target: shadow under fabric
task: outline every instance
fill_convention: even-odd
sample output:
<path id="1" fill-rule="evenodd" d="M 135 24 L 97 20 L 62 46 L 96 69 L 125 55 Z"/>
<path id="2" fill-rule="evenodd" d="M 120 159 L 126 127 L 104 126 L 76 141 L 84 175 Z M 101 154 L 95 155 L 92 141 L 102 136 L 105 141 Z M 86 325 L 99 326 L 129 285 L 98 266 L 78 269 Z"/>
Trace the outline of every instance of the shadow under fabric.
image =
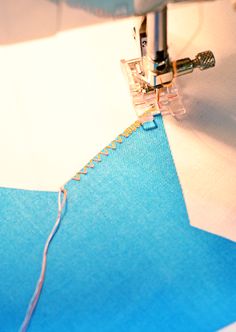
<path id="1" fill-rule="evenodd" d="M 214 331 L 236 321 L 236 244 L 230 241 L 202 231 L 190 226 L 183 197 L 163 125 L 162 119 L 159 115 L 156 119 L 158 126 L 155 130 L 145 131 L 141 127 L 99 163 L 78 181 L 71 180 L 65 187 L 68 191 L 68 200 L 60 228 L 49 250 L 45 282 L 41 296 L 28 331 L 78 331 L 82 332 L 131 331 Z M 5 332 L 17 331 L 20 326 L 40 272 L 43 247 L 55 220 L 57 212 L 57 193 L 18 190 L 1 188 L 0 196 L 0 331 Z"/>

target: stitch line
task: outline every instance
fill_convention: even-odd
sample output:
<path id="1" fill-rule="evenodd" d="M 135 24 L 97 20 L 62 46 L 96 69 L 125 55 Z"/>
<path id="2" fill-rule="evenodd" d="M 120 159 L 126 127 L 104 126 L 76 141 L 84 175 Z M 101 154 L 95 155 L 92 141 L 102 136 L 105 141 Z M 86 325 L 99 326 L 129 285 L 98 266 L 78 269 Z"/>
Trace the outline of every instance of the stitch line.
<path id="1" fill-rule="evenodd" d="M 94 168 L 95 167 L 95 163 L 101 162 L 102 160 L 102 156 L 108 156 L 110 151 L 108 150 L 116 150 L 118 145 L 123 143 L 125 137 L 126 139 L 130 136 L 141 126 L 141 122 L 137 120 L 130 126 L 126 129 L 124 131 L 122 134 L 118 135 L 116 139 L 114 140 L 108 145 L 103 149 L 93 158 L 78 172 L 75 175 L 72 179 L 73 180 L 80 181 L 81 177 L 81 175 L 85 175 L 88 173 L 88 169 Z"/>

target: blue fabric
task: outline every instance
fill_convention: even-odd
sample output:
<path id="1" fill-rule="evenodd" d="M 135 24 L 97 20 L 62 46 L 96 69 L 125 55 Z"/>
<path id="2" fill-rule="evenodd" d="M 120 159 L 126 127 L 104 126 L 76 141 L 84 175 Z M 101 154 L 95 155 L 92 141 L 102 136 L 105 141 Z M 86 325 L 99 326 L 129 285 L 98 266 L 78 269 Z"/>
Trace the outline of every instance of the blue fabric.
<path id="1" fill-rule="evenodd" d="M 114 151 L 93 169 L 78 182 L 72 180 L 67 184 L 68 194 L 68 202 L 61 227 L 50 249 L 45 283 L 40 300 L 29 331 L 131 332 L 174 331 L 214 331 L 236 320 L 236 244 L 232 242 L 194 228 L 190 226 L 183 197 L 166 137 L 161 117 L 157 117 L 158 128 L 150 131 L 139 129 Z M 45 241 L 57 215 L 57 193 L 35 192 L 7 189 L 0 189 L 0 196 L 0 328 L 1 332 L 17 331 L 22 321 L 40 271 L 42 251 Z"/>

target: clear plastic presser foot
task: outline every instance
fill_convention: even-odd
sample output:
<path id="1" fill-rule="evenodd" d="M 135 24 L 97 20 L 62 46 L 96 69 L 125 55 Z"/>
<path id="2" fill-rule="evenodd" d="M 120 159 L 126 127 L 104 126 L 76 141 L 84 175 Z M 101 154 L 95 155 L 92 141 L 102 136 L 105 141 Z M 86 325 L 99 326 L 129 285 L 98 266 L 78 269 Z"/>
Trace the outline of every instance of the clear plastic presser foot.
<path id="1" fill-rule="evenodd" d="M 121 61 L 124 72 L 127 77 L 131 95 L 135 111 L 140 121 L 142 122 L 144 129 L 152 129 L 156 127 L 154 119 L 154 116 L 158 114 L 167 115 L 171 115 L 178 119 L 182 118 L 186 112 L 185 108 L 181 100 L 176 84 L 173 82 L 167 86 L 163 86 L 157 89 L 150 87 L 142 78 L 142 66 L 141 59 L 136 59 L 128 61 L 123 60 Z"/>

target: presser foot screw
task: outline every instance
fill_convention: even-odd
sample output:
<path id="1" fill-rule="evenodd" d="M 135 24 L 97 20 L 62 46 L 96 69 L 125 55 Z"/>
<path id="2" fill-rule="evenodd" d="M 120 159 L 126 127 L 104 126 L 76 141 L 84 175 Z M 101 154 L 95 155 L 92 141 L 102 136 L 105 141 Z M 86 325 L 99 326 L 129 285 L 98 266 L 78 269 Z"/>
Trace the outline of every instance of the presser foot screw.
<path id="1" fill-rule="evenodd" d="M 198 68 L 201 70 L 203 70 L 211 68 L 215 66 L 215 58 L 213 52 L 212 52 L 208 50 L 197 54 L 194 60 L 193 59 L 193 64 L 194 68 Z"/>

